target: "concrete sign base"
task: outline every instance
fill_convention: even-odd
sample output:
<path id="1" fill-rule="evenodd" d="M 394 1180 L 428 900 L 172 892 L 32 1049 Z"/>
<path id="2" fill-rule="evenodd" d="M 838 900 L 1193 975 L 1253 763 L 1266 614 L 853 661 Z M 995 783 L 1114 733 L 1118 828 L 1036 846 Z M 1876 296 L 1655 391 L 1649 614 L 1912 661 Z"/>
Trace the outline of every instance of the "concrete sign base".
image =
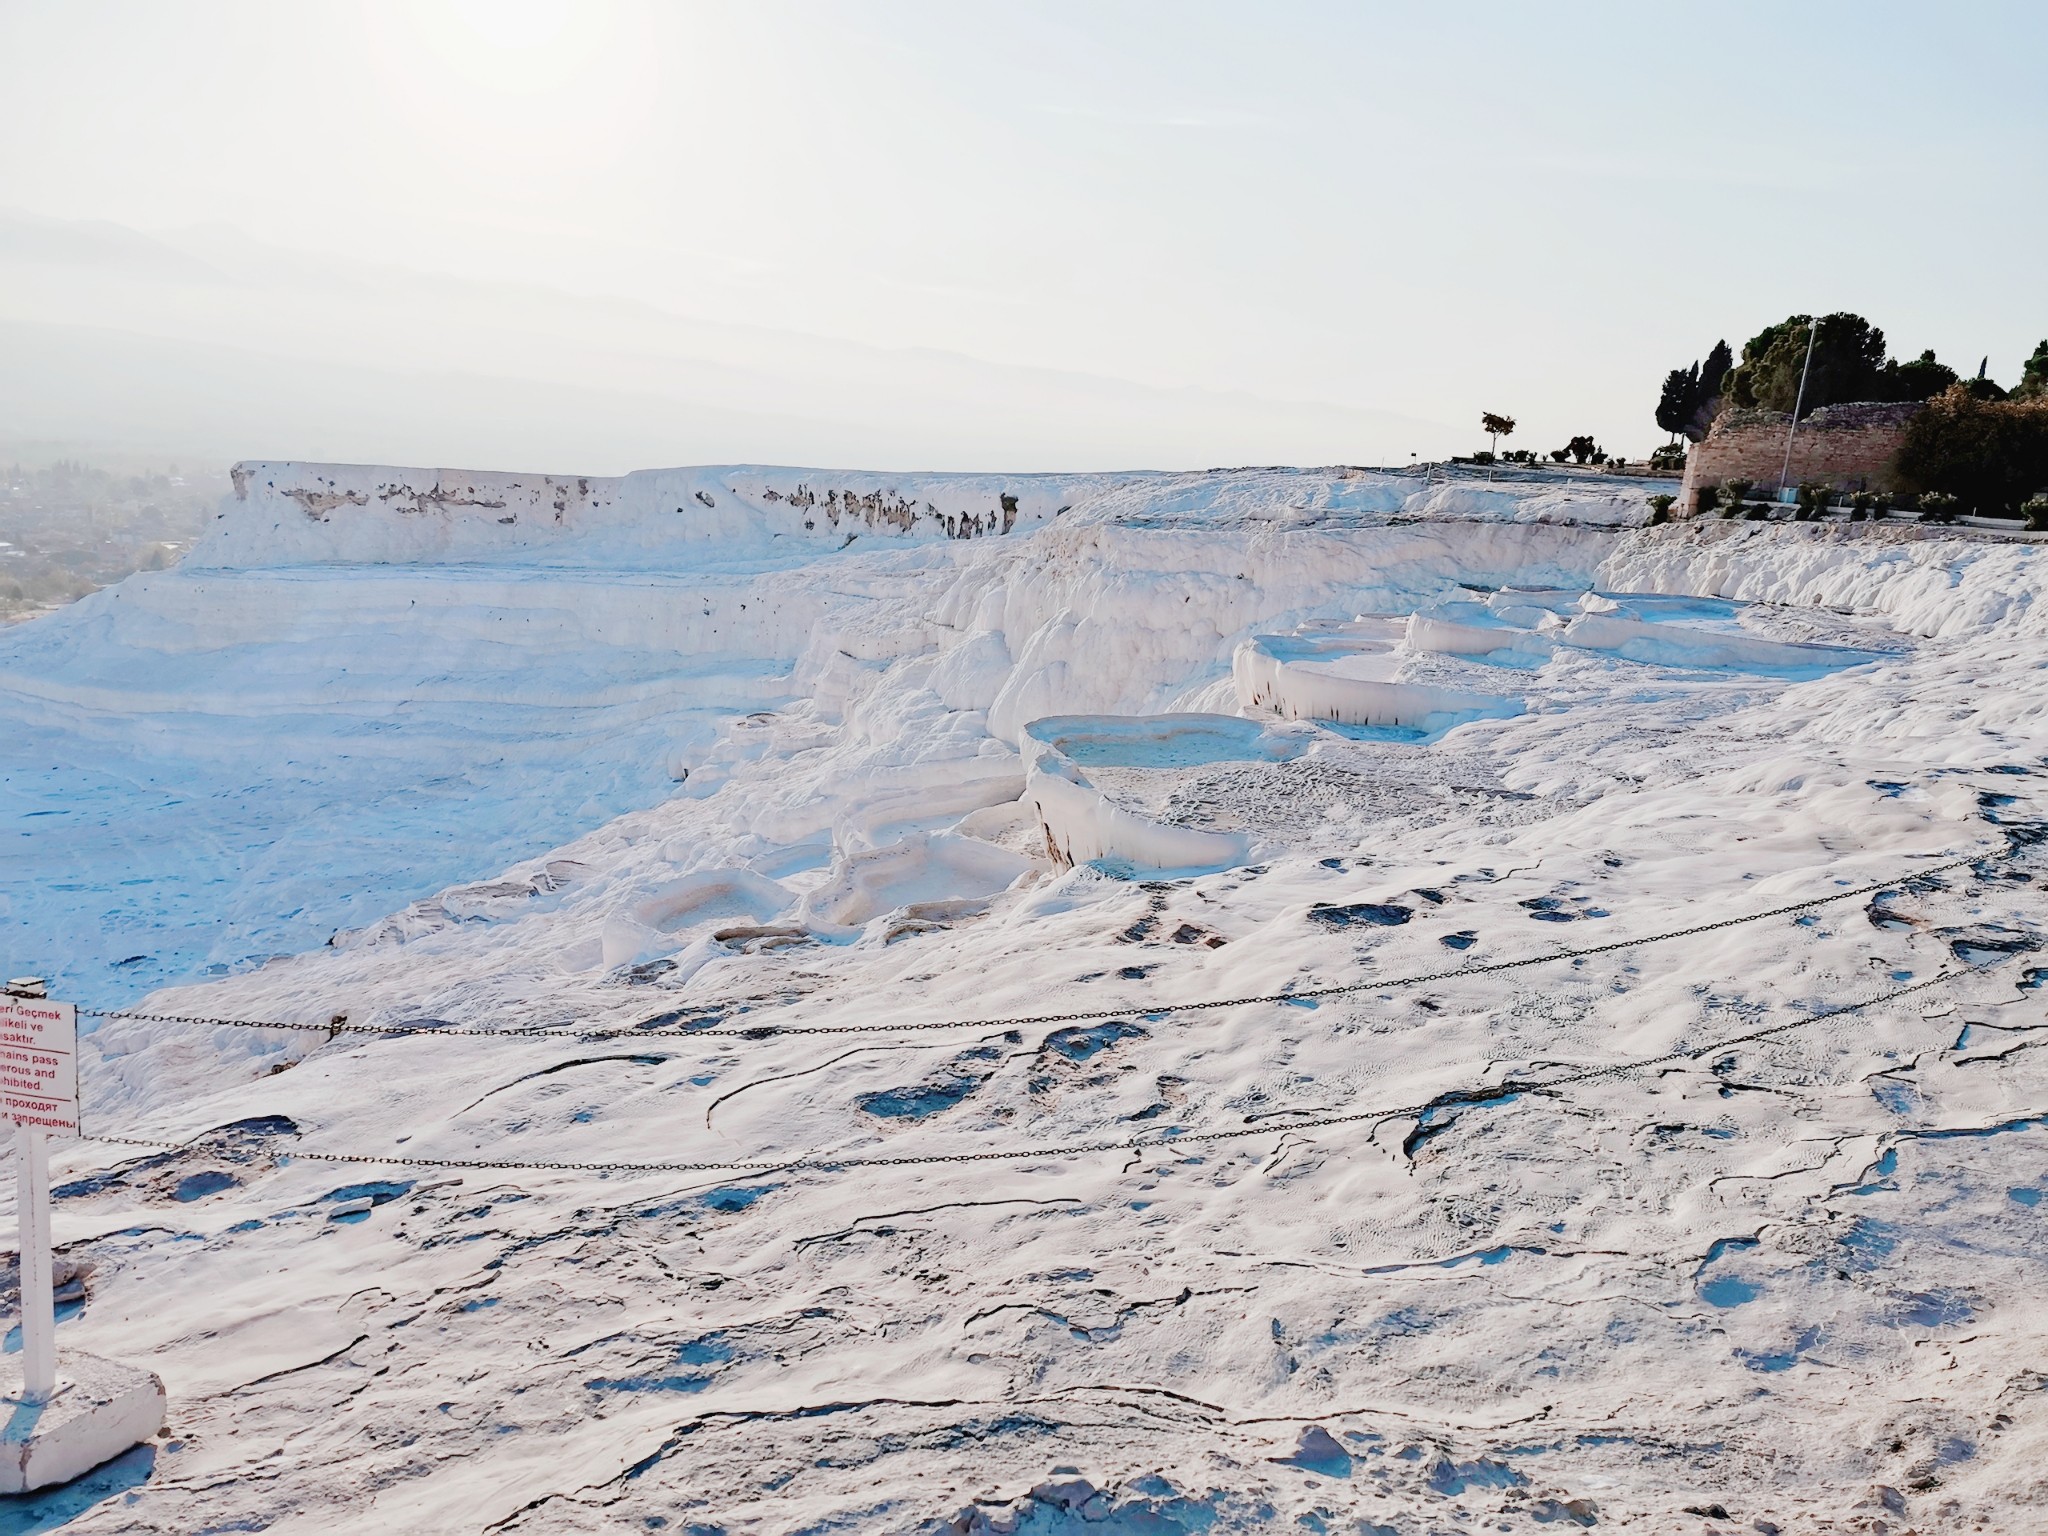
<path id="1" fill-rule="evenodd" d="M 57 1354 L 57 1390 L 45 1403 L 23 1402 L 19 1355 L 9 1357 L 6 1376 L 0 1378 L 0 1495 L 16 1494 L 70 1481 L 153 1436 L 163 1424 L 166 1392 L 159 1378 L 150 1372 L 86 1354 L 62 1351 Z"/>

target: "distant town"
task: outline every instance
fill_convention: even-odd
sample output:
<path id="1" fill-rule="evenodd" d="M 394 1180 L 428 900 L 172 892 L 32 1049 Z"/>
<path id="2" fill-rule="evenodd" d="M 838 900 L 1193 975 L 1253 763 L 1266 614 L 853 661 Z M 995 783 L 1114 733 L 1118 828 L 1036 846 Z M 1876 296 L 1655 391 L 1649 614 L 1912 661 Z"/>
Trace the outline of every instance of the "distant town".
<path id="1" fill-rule="evenodd" d="M 15 622 L 64 605 L 139 570 L 162 569 L 176 561 L 198 535 L 225 481 L 225 468 L 196 462 L 113 461 L 91 465 L 69 457 L 38 463 L 9 462 L 0 472 L 0 623 Z"/>

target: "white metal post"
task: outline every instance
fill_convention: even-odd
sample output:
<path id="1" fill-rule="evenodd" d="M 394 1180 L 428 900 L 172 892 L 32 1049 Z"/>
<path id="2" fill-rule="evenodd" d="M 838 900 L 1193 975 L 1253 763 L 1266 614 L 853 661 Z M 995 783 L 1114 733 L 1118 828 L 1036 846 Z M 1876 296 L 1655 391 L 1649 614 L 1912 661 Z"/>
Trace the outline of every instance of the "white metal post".
<path id="1" fill-rule="evenodd" d="M 22 1328 L 23 1400 L 31 1404 L 45 1402 L 54 1394 L 56 1385 L 51 1227 L 48 1151 L 44 1130 L 24 1125 L 17 1127 L 19 1284 Z"/>
<path id="2" fill-rule="evenodd" d="M 85 1355 L 69 1355 L 64 1386 L 58 1384 L 48 1137 L 78 1135 L 76 1007 L 49 997 L 42 979 L 22 976 L 0 987 L 0 1119 L 16 1124 L 21 1382 L 0 1461 L 0 1498 L 66 1482 L 156 1434 L 163 1422 L 164 1390 L 152 1372 Z"/>

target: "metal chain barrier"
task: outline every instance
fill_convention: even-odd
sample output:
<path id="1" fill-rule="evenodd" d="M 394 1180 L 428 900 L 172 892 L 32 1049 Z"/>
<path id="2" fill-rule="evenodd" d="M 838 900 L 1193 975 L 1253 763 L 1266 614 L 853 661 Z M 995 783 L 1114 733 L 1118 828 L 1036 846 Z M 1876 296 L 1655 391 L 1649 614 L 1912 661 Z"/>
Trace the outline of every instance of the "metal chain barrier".
<path id="1" fill-rule="evenodd" d="M 1696 1046 L 1682 1047 L 1648 1058 L 1592 1065 L 1541 1078 L 1507 1079 L 1475 1089 L 1449 1090 L 1421 1102 L 1237 1128 L 1081 1142 L 1068 1142 L 975 1152 L 898 1156 L 839 1156 L 809 1152 L 782 1159 L 742 1161 L 584 1162 L 431 1158 L 400 1154 L 358 1154 L 292 1150 L 284 1156 L 310 1161 L 478 1171 L 545 1171 L 596 1174 L 746 1173 L 944 1165 L 1075 1157 L 1106 1152 L 1138 1152 L 1211 1144 L 1418 1115 L 1441 1104 L 1496 1100 L 1523 1093 L 1549 1092 L 1582 1083 L 1640 1072 L 1779 1035 L 1827 1020 L 1852 1015 L 1942 985 L 1966 972 L 1950 969 L 1857 1001 Z M 93 1141 L 172 1150 L 186 1150 L 204 1137 L 183 1142 L 119 1136 L 97 1136 Z"/>
<path id="2" fill-rule="evenodd" d="M 1132 1014 L 1161 1016 L 1271 1003 L 1293 1003 L 1489 975 L 1539 965 L 1597 956 L 1706 934 L 1866 896 L 1975 864 L 2014 859 L 2018 845 L 2009 841 L 2006 848 L 1964 855 L 1887 880 L 1817 896 L 1759 911 L 1655 934 L 1507 960 L 1405 976 L 1272 993 L 1179 1003 L 1135 1004 L 1070 1012 L 978 1019 L 951 1019 L 893 1023 L 831 1025 L 761 1024 L 649 1029 L 632 1026 L 592 1029 L 563 1026 L 505 1029 L 449 1025 L 327 1023 L 317 1024 L 80 1008 L 82 1016 L 158 1023 L 272 1030 L 321 1031 L 334 1035 L 467 1037 L 500 1040 L 572 1040 L 734 1037 L 757 1039 L 779 1036 L 920 1032 L 953 1029 L 997 1030 L 1085 1022 Z"/>
<path id="3" fill-rule="evenodd" d="M 1265 1003 L 1292 1003 L 1493 974 L 1537 965 L 1594 956 L 1686 938 L 1803 911 L 1905 885 L 1915 880 L 1994 858 L 2010 858 L 2010 848 L 2003 853 L 1977 854 L 1921 869 L 1908 876 L 1681 929 L 1592 946 L 1413 975 L 1234 998 L 980 1020 L 950 1020 L 895 1024 L 820 1026 L 722 1026 L 684 1032 L 695 1036 L 716 1035 L 827 1034 L 912 1031 L 964 1027 L 995 1029 L 1087 1021 L 1135 1013 L 1145 1015 L 1194 1012 Z"/>

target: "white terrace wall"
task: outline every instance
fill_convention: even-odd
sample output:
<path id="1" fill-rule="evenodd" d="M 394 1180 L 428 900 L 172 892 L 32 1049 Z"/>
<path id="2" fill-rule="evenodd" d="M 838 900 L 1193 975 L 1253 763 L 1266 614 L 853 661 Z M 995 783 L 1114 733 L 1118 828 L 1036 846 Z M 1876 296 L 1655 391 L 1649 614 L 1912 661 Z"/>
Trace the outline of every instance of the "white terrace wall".
<path id="1" fill-rule="evenodd" d="M 806 545 L 840 548 L 856 542 L 930 542 L 997 537 L 1045 525 L 1075 501 L 1117 481 L 1113 476 L 888 475 L 751 466 L 706 466 L 605 477 L 285 462 L 244 462 L 233 469 L 233 490 L 186 565 L 247 568 L 329 562 L 562 562 L 640 566 L 696 562 L 707 544 L 756 555 Z"/>

